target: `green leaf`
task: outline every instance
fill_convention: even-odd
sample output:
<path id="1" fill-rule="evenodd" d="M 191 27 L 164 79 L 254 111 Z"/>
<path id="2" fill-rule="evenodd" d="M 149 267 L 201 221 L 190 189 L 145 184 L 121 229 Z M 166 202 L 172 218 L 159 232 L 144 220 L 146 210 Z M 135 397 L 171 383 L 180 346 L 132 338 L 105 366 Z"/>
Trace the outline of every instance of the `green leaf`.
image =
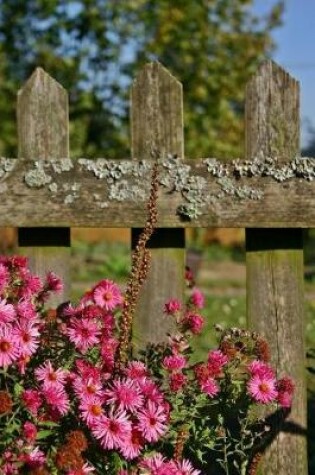
<path id="1" fill-rule="evenodd" d="M 52 430 L 41 430 L 37 433 L 36 440 L 40 440 L 44 439 L 48 437 L 54 433 Z"/>

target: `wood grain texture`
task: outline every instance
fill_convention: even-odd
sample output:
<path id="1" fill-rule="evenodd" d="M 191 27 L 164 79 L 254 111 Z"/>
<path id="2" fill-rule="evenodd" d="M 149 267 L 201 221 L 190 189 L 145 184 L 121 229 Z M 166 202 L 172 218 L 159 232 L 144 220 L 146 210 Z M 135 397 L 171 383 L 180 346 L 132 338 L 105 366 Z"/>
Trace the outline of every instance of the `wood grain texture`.
<path id="1" fill-rule="evenodd" d="M 18 93 L 17 107 L 18 151 L 19 157 L 27 158 L 40 157 L 46 159 L 50 157 L 64 158 L 69 156 L 68 105 L 68 96 L 65 90 L 41 68 L 37 68 L 22 89 Z M 45 234 L 38 242 L 38 232 L 36 236 L 34 230 L 20 229 L 18 238 L 20 246 L 19 252 L 28 256 L 32 270 L 43 278 L 48 271 L 52 271 L 62 278 L 64 287 L 63 292 L 49 300 L 49 305 L 55 305 L 68 299 L 70 283 L 70 229 L 64 238 L 64 232 L 62 232 L 64 242 L 60 243 L 60 230 L 52 227 L 49 231 L 49 239 L 45 239 Z M 33 226 L 30 219 L 37 207 L 37 200 L 30 199 L 29 209 L 25 216 L 25 226 Z M 50 200 L 46 198 L 46 215 L 50 215 Z M 27 247 L 21 246 L 21 243 L 27 243 Z M 39 220 L 37 226 L 43 225 Z M 22 226 L 18 222 L 14 225 Z"/>
<path id="2" fill-rule="evenodd" d="M 99 179 L 84 169 L 75 160 L 73 170 L 59 174 L 49 170 L 49 174 L 58 187 L 58 192 L 52 193 L 47 185 L 40 188 L 29 188 L 25 183 L 24 177 L 28 170 L 33 168 L 33 162 L 12 159 L 16 164 L 15 168 L 2 183 L 6 184 L 7 192 L 0 194 L 0 226 L 57 227 L 142 227 L 146 219 L 146 203 L 144 199 L 120 201 L 108 198 L 109 186 L 106 180 Z M 205 197 L 214 197 L 213 202 L 205 205 L 201 210 L 201 215 L 190 221 L 181 219 L 177 212 L 178 205 L 185 203 L 181 193 L 168 190 L 161 186 L 159 192 L 158 209 L 159 213 L 158 226 L 163 228 L 190 227 L 231 227 L 302 228 L 315 227 L 315 181 L 308 181 L 298 178 L 293 178 L 280 184 L 270 177 L 254 177 L 235 180 L 236 186 L 247 186 L 262 192 L 263 196 L 260 200 L 242 199 L 225 194 L 217 198 L 221 190 L 216 179 L 207 172 L 206 166 L 196 160 L 186 160 L 182 162 L 191 166 L 191 175 L 203 177 L 206 181 L 204 192 Z M 74 184 L 80 184 L 80 190 L 72 203 L 66 204 L 65 198 L 69 192 L 63 190 Z M 132 189 L 138 179 L 131 177 L 124 177 L 126 189 Z M 109 205 L 103 209 L 95 199 L 96 194 Z M 148 188 L 150 172 L 142 180 L 144 188 Z M 116 163 L 123 163 L 128 160 L 121 161 L 117 160 Z"/>
<path id="3" fill-rule="evenodd" d="M 132 155 L 140 160 L 149 156 L 151 152 L 165 158 L 168 154 L 184 156 L 182 86 L 160 63 L 149 63 L 141 70 L 134 81 L 131 91 L 131 109 Z M 183 301 L 184 293 L 185 245 L 184 229 L 156 229 L 154 238 L 157 245 L 153 246 L 148 245 L 151 253 L 151 263 L 149 272 L 141 293 L 135 316 L 134 329 L 135 345 L 140 348 L 148 341 L 156 343 L 163 341 L 167 338 L 167 333 L 172 329 L 171 320 L 162 315 L 165 302 L 171 298 L 177 298 Z M 138 230 L 132 230 L 134 240 Z M 177 246 L 179 241 L 183 241 L 182 247 Z"/>
<path id="4" fill-rule="evenodd" d="M 294 377 L 296 389 L 292 411 L 283 427 L 278 426 L 280 432 L 265 454 L 261 473 L 271 475 L 305 475 L 307 471 L 306 436 L 306 405 L 304 327 L 303 274 L 303 247 L 301 230 L 246 229 L 247 293 L 247 308 L 249 325 L 265 336 L 270 344 L 273 365 L 276 365 L 278 377 L 285 373 Z M 260 152 L 279 156 L 282 161 L 298 152 L 299 148 L 299 84 L 276 64 L 269 61 L 263 64 L 247 86 L 246 101 L 246 155 L 251 156 Z"/>

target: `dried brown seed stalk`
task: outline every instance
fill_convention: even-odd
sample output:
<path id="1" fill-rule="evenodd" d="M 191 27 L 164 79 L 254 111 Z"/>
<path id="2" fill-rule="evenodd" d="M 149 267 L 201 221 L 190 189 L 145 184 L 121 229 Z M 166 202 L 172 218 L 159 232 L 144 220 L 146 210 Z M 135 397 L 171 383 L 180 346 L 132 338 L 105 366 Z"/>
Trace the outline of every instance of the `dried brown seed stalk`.
<path id="1" fill-rule="evenodd" d="M 150 253 L 146 247 L 148 241 L 152 235 L 157 223 L 157 208 L 158 186 L 158 165 L 156 161 L 153 166 L 150 195 L 147 207 L 148 211 L 148 217 L 144 228 L 140 235 L 138 242 L 132 256 L 132 261 L 131 274 L 126 289 L 123 309 L 120 324 L 120 331 L 117 363 L 118 367 L 124 366 L 127 361 L 130 344 L 133 318 L 140 290 L 147 276 L 150 264 Z"/>

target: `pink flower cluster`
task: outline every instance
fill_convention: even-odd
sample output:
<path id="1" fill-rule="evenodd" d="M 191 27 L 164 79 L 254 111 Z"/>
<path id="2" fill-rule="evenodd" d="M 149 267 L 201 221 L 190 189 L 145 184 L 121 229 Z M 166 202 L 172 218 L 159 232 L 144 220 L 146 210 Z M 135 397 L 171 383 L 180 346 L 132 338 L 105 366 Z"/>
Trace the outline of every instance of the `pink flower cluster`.
<path id="1" fill-rule="evenodd" d="M 125 370 L 125 374 L 120 377 L 109 377 L 101 369 L 82 361 L 77 361 L 77 371 L 73 379 L 73 387 L 78 403 L 80 416 L 95 438 L 99 440 L 101 446 L 107 450 L 118 450 L 128 461 L 138 457 L 146 444 L 156 442 L 166 433 L 169 413 L 169 407 L 165 400 L 164 396 L 157 386 L 148 376 L 148 371 L 143 363 L 136 361 L 131 361 Z"/>
<path id="2" fill-rule="evenodd" d="M 0 367 L 8 367 L 12 365 L 16 365 L 21 373 L 24 375 L 26 366 L 30 359 L 37 351 L 40 341 L 40 334 L 44 324 L 39 311 L 40 306 L 47 300 L 52 292 L 56 292 L 62 290 L 62 285 L 60 280 L 54 273 L 50 272 L 46 275 L 46 280 L 43 284 L 39 278 L 31 273 L 28 267 L 26 258 L 18 256 L 0 257 Z"/>
<path id="3" fill-rule="evenodd" d="M 139 468 L 136 470 L 127 471 L 129 470 L 120 470 L 118 475 L 201 475 L 200 471 L 193 468 L 192 464 L 188 460 L 184 459 L 180 461 L 168 460 L 159 453 L 152 456 L 146 457 L 139 463 Z"/>
<path id="4" fill-rule="evenodd" d="M 200 388 L 202 392 L 206 393 L 211 399 L 218 394 L 220 390 L 219 379 L 223 377 L 223 368 L 228 362 L 227 356 L 223 354 L 221 350 L 213 350 L 208 353 L 208 360 L 206 364 L 201 363 L 194 366 L 194 370 L 195 376 L 198 382 Z"/>
<path id="5" fill-rule="evenodd" d="M 288 408 L 291 406 L 294 389 L 294 384 L 291 378 L 287 377 L 287 376 L 277 381 L 273 368 L 264 362 L 257 360 L 253 360 L 248 367 L 250 378 L 247 385 L 247 389 L 248 393 L 257 403 L 268 404 L 272 402 L 277 402 L 284 408 Z"/>
<path id="6" fill-rule="evenodd" d="M 115 353 L 118 345 L 118 341 L 115 336 L 115 324 L 114 311 L 121 306 L 123 299 L 118 286 L 110 280 L 103 280 L 90 291 L 85 294 L 81 300 L 78 306 L 74 308 L 70 305 L 63 310 L 64 322 L 62 326 L 62 331 L 74 345 L 78 352 L 84 354 L 93 348 L 100 348 L 103 364 L 110 373 L 113 369 Z"/>
<path id="7" fill-rule="evenodd" d="M 204 318 L 197 312 L 204 307 L 204 296 L 199 289 L 194 289 L 188 301 L 187 305 L 183 309 L 181 302 L 177 299 L 171 299 L 165 304 L 164 309 L 165 313 L 174 317 L 179 328 L 183 333 L 189 332 L 195 335 L 200 334 L 204 326 Z"/>

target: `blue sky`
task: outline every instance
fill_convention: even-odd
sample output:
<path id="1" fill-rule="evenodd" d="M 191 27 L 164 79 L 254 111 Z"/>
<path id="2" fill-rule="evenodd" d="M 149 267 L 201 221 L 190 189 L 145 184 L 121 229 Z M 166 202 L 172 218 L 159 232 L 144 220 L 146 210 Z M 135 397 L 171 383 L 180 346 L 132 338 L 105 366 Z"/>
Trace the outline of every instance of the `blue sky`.
<path id="1" fill-rule="evenodd" d="M 307 120 L 309 120 L 315 128 L 315 0 L 285 0 L 286 9 L 283 20 L 283 26 L 274 31 L 273 37 L 277 46 L 272 58 L 284 68 L 296 79 L 300 82 L 301 94 L 301 114 L 302 136 L 302 145 L 306 144 L 308 136 L 307 131 Z M 275 0 L 256 0 L 255 11 L 260 12 L 268 10 L 275 2 Z"/>

